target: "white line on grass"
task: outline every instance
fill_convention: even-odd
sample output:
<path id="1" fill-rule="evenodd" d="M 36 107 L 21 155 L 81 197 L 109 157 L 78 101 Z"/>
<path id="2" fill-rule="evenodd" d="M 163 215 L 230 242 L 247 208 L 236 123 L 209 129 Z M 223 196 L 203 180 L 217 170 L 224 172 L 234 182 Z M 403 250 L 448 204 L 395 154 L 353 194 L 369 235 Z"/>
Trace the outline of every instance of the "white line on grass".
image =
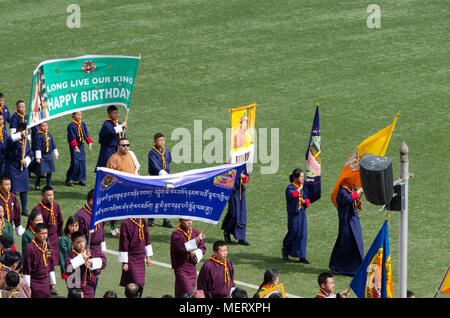
<path id="1" fill-rule="evenodd" d="M 258 286 L 251 284 L 243 282 L 237 281 L 235 279 L 235 284 L 243 286 L 257 290 L 258 288 Z M 171 265 L 166 263 L 156 261 L 152 259 L 152 264 L 154 264 L 165 268 L 172 269 Z M 106 252 L 114 255 L 118 255 L 118 253 L 119 252 L 107 249 L 106 248 Z M 286 293 L 286 296 L 290 298 L 302 298 L 302 297 Z M 197 276 L 199 274 L 198 270 L 197 272 Z"/>

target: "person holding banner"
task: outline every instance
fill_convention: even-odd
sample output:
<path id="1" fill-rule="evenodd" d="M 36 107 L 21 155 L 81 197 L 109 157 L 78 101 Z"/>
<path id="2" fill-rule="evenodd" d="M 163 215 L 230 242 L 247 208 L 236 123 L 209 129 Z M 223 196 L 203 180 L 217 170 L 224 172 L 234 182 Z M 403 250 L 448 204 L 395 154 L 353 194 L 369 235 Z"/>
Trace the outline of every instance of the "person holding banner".
<path id="1" fill-rule="evenodd" d="M 174 270 L 175 278 L 175 298 L 181 298 L 184 293 L 194 293 L 197 275 L 196 272 L 196 266 L 201 260 L 206 251 L 206 247 L 204 241 L 205 235 L 194 228 L 192 228 L 192 219 L 179 219 L 179 225 L 176 230 L 172 232 L 170 252 L 172 268 Z"/>
<path id="2" fill-rule="evenodd" d="M 112 105 L 107 107 L 108 118 L 103 124 L 99 133 L 99 142 L 101 146 L 97 163 L 95 167 L 106 167 L 108 160 L 118 149 L 117 147 L 120 139 L 125 137 L 124 128 L 127 128 L 127 123 L 125 122 L 122 123 L 118 121 L 119 112 L 116 106 Z"/>
<path id="3" fill-rule="evenodd" d="M 124 287 L 130 283 L 138 284 L 140 296 L 142 294 L 145 283 L 145 266 L 151 266 L 152 263 L 150 257 L 153 256 L 153 251 L 147 225 L 145 218 L 129 218 L 122 221 L 120 231 L 118 262 L 122 263 L 122 273 L 120 282 L 120 286 Z"/>
<path id="4" fill-rule="evenodd" d="M 169 150 L 165 146 L 165 136 L 161 133 L 156 133 L 154 136 L 154 145 L 148 154 L 148 169 L 149 175 L 166 175 L 170 173 L 170 164 L 172 160 L 171 154 Z M 174 228 L 173 224 L 167 219 L 163 219 L 163 227 Z M 154 225 L 154 219 L 149 217 L 148 222 L 148 226 L 153 227 Z"/>
<path id="5" fill-rule="evenodd" d="M 69 168 L 66 174 L 65 184 L 70 187 L 73 186 L 72 181 L 78 181 L 79 185 L 86 186 L 86 155 L 84 145 L 86 142 L 90 153 L 92 150 L 92 145 L 93 141 L 89 135 L 86 124 L 82 120 L 82 112 L 80 111 L 72 114 L 72 119 L 67 128 L 67 138 L 69 145 L 71 159 Z"/>
<path id="6" fill-rule="evenodd" d="M 364 252 L 362 232 L 358 214 L 362 207 L 362 202 L 359 200 L 363 192 L 362 188 L 357 189 L 343 184 L 340 188 L 336 200 L 338 209 L 339 227 L 339 232 L 330 258 L 329 267 L 334 272 L 352 276 L 355 274 L 364 258 Z"/>
<path id="7" fill-rule="evenodd" d="M 197 283 L 197 290 L 203 290 L 206 298 L 231 298 L 230 292 L 233 287 L 235 287 L 234 276 L 234 268 L 231 262 L 227 257 L 228 253 L 226 243 L 222 241 L 216 241 L 213 246 L 213 254 L 203 265 L 198 276 Z"/>
<path id="8" fill-rule="evenodd" d="M 224 232 L 224 238 L 226 243 L 231 243 L 231 233 L 240 244 L 246 246 L 250 245 L 250 243 L 246 241 L 246 233 L 247 215 L 245 189 L 246 191 L 244 184 L 248 184 L 249 177 L 245 167 L 243 171 L 235 181 L 233 190 L 228 201 L 228 210 L 223 220 L 221 228 Z"/>
<path id="9" fill-rule="evenodd" d="M 130 141 L 126 138 L 121 138 L 118 142 L 118 147 L 117 152 L 110 156 L 107 162 L 106 167 L 115 170 L 138 175 L 140 174 L 139 171 L 140 165 L 134 153 L 135 152 L 130 151 Z M 111 235 L 116 236 L 120 236 L 120 232 L 116 227 L 116 221 L 110 221 L 111 229 Z"/>
<path id="10" fill-rule="evenodd" d="M 17 125 L 15 132 L 10 136 L 8 136 L 6 146 L 6 175 L 10 177 L 11 181 L 11 192 L 15 193 L 19 192 L 22 208 L 22 215 L 29 216 L 29 212 L 27 210 L 27 193 L 29 190 L 29 176 L 28 167 L 33 157 L 33 154 L 31 150 L 27 139 L 28 133 L 26 123 L 19 122 Z"/>
<path id="11" fill-rule="evenodd" d="M 287 209 L 288 223 L 288 232 L 283 240 L 282 255 L 283 259 L 287 261 L 289 256 L 294 257 L 299 257 L 299 263 L 310 264 L 310 260 L 306 258 L 307 236 L 307 225 L 306 210 L 309 206 L 310 202 L 308 198 L 308 195 L 303 188 L 304 182 L 304 171 L 298 167 L 291 174 L 289 178 L 291 183 L 287 187 L 285 192 Z"/>
<path id="12" fill-rule="evenodd" d="M 21 123 L 27 124 L 28 122 L 28 116 L 25 112 L 26 110 L 26 106 L 24 101 L 19 99 L 16 103 L 16 111 L 11 115 L 10 124 L 10 131 L 11 135 L 15 133 L 16 133 L 18 124 Z"/>
<path id="13" fill-rule="evenodd" d="M 39 124 L 39 129 L 35 137 L 35 151 L 36 165 L 36 173 L 35 190 L 40 190 L 40 180 L 45 173 L 46 177 L 46 185 L 51 186 L 52 173 L 55 171 L 55 167 L 53 157 L 54 155 L 56 160 L 60 159 L 59 158 L 59 153 L 58 151 L 52 135 L 48 130 L 48 122 L 43 122 Z"/>

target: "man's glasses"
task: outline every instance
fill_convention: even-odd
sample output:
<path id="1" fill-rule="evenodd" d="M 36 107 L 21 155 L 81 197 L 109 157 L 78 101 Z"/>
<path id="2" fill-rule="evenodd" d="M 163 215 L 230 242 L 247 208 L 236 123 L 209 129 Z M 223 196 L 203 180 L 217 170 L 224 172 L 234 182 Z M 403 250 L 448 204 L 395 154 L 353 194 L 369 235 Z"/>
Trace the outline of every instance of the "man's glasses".
<path id="1" fill-rule="evenodd" d="M 130 147 L 130 144 L 121 144 L 118 146 L 126 147 Z"/>

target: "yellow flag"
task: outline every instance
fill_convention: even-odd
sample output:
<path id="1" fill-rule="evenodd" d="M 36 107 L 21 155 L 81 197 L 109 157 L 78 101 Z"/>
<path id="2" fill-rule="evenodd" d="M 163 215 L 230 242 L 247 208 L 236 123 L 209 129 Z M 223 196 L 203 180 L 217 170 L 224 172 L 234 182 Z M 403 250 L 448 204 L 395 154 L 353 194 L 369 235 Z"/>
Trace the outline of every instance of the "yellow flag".
<path id="1" fill-rule="evenodd" d="M 337 205 L 336 198 L 341 185 L 345 185 L 351 187 L 361 187 L 359 172 L 359 162 L 366 154 L 370 154 L 378 156 L 384 156 L 390 141 L 391 136 L 395 127 L 396 122 L 401 111 L 399 111 L 391 124 L 363 141 L 356 148 L 350 155 L 340 175 L 331 195 L 331 200 L 337 209 Z"/>
<path id="2" fill-rule="evenodd" d="M 450 294 L 450 266 L 447 270 L 446 276 L 444 281 L 440 290 L 443 293 Z"/>

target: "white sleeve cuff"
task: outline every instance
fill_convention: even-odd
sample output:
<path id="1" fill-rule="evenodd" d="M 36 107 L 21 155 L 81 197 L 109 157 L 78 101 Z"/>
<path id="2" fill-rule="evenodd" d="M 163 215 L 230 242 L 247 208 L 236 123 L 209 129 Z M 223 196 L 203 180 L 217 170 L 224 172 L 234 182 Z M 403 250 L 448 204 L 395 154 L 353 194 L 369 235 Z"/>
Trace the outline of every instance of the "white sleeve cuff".
<path id="1" fill-rule="evenodd" d="M 36 149 L 35 154 L 36 159 L 41 159 L 42 157 L 41 150 L 37 150 Z"/>
<path id="2" fill-rule="evenodd" d="M 26 163 L 26 167 L 28 167 L 31 162 L 31 158 L 27 156 L 25 158 Z"/>
<path id="3" fill-rule="evenodd" d="M 168 173 L 163 169 L 159 171 L 159 175 L 168 175 Z"/>
<path id="4" fill-rule="evenodd" d="M 85 262 L 83 256 L 80 254 L 78 254 L 75 258 L 71 259 L 70 262 L 72 265 L 74 269 L 76 269 L 84 264 L 85 264 Z"/>
<path id="5" fill-rule="evenodd" d="M 118 125 L 117 124 L 114 128 L 116 134 L 119 133 L 121 133 L 123 131 L 122 126 Z"/>
<path id="6" fill-rule="evenodd" d="M 16 129 L 14 128 L 9 129 L 11 130 L 11 137 L 13 142 L 15 142 L 21 139 L 21 133 L 15 133 Z"/>
<path id="7" fill-rule="evenodd" d="M 55 157 L 59 156 L 59 153 L 57 149 L 55 148 L 53 152 L 53 153 Z"/>
<path id="8" fill-rule="evenodd" d="M 31 286 L 31 276 L 29 275 L 23 275 L 23 277 L 28 284 L 28 286 L 32 287 Z"/>
<path id="9" fill-rule="evenodd" d="M 101 251 L 104 252 L 105 252 L 107 248 L 106 247 L 106 243 L 104 240 L 101 244 Z"/>
<path id="10" fill-rule="evenodd" d="M 90 259 L 92 263 L 91 267 L 90 265 L 90 270 L 96 270 L 101 268 L 102 266 L 102 259 L 100 258 L 93 258 L 91 259 Z"/>
<path id="11" fill-rule="evenodd" d="M 153 252 L 152 245 L 150 244 L 146 246 L 145 247 L 145 253 L 146 257 L 153 256 Z"/>
<path id="12" fill-rule="evenodd" d="M 118 261 L 122 263 L 128 263 L 128 252 L 118 252 Z"/>
<path id="13" fill-rule="evenodd" d="M 191 239 L 193 240 L 188 241 L 184 244 L 187 252 L 189 252 L 197 249 L 197 245 L 195 241 L 195 239 Z"/>
<path id="14" fill-rule="evenodd" d="M 16 233 L 18 236 L 22 236 L 25 231 L 25 229 L 21 226 L 23 225 L 19 225 L 19 226 L 15 228 Z"/>
<path id="15" fill-rule="evenodd" d="M 198 264 L 201 260 L 203 256 L 203 253 L 201 249 L 198 249 L 194 250 L 194 256 L 196 260 L 196 261 Z"/>
<path id="16" fill-rule="evenodd" d="M 55 272 L 53 271 L 49 273 L 49 281 L 51 285 L 56 285 L 56 279 Z"/>

